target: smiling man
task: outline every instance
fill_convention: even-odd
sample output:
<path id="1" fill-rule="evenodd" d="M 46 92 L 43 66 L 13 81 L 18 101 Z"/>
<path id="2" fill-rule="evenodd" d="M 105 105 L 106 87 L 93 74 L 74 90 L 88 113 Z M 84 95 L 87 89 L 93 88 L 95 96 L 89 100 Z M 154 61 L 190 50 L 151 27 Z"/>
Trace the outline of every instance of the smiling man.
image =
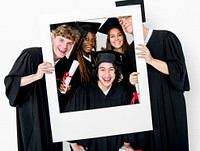
<path id="1" fill-rule="evenodd" d="M 53 73 L 55 69 L 54 65 L 48 62 L 43 62 L 43 58 L 42 51 L 41 47 L 33 47 L 31 48 L 24 49 L 20 55 L 15 62 L 9 74 L 6 76 L 4 81 L 6 89 L 6 95 L 8 98 L 11 106 L 16 107 L 17 125 L 18 151 L 25 151 L 29 150 L 34 151 L 62 151 L 62 143 L 53 143 L 52 139 L 50 122 L 49 117 L 48 103 L 47 96 L 45 79 L 44 75 Z M 52 33 L 52 44 L 54 60 L 56 62 L 61 58 L 65 57 L 66 53 L 71 49 L 74 42 L 78 40 L 80 35 L 78 31 L 71 27 L 67 25 L 59 25 Z"/>

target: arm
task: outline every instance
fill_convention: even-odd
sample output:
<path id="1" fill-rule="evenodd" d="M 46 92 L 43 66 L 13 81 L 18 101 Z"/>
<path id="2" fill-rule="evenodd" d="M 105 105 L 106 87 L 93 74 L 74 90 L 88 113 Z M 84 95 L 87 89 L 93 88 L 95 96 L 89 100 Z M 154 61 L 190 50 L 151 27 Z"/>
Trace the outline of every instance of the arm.
<path id="1" fill-rule="evenodd" d="M 144 58 L 146 60 L 147 64 L 151 65 L 152 66 L 159 71 L 165 74 L 169 75 L 169 72 L 168 67 L 166 62 L 156 59 L 152 57 L 148 48 L 143 44 L 139 44 L 139 47 L 136 47 L 138 48 L 136 49 L 141 51 L 136 53 L 136 54 L 138 57 L 139 58 Z"/>
<path id="2" fill-rule="evenodd" d="M 26 76 L 21 77 L 20 87 L 27 85 L 36 81 L 42 78 L 44 74 L 50 74 L 54 71 L 54 67 L 51 63 L 47 62 L 43 62 L 45 63 L 41 63 L 38 67 L 37 73 L 35 74 L 33 74 Z"/>

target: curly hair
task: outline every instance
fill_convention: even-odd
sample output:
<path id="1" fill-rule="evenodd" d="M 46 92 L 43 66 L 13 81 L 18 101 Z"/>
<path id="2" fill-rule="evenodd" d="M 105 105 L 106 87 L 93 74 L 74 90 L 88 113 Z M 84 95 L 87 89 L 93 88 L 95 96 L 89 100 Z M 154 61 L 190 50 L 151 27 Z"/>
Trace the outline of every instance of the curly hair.
<path id="1" fill-rule="evenodd" d="M 120 63 L 116 62 L 114 63 L 113 64 L 115 70 L 115 74 L 116 76 L 114 82 L 115 83 L 119 81 L 121 77 L 121 68 Z M 99 66 L 101 63 L 96 63 L 98 64 L 95 64 L 93 71 L 93 75 L 95 80 L 98 81 L 99 79 L 97 75 L 98 74 L 98 70 Z"/>
<path id="2" fill-rule="evenodd" d="M 66 24 L 61 24 L 63 25 L 58 26 L 56 29 L 52 30 L 52 35 L 53 33 L 54 37 L 59 36 L 61 36 L 74 41 L 77 43 L 78 43 L 79 39 L 80 39 L 81 35 L 78 30 L 73 28 L 70 26 Z"/>

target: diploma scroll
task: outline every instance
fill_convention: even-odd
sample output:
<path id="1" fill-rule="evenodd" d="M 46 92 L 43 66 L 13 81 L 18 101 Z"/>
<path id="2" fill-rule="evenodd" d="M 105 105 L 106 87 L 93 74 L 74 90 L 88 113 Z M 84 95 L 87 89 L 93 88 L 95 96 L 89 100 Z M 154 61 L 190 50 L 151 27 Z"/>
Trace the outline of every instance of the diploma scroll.
<path id="1" fill-rule="evenodd" d="M 63 91 L 60 92 L 64 94 L 66 93 L 66 90 L 69 85 L 73 75 L 74 75 L 75 72 L 78 67 L 79 63 L 77 60 L 74 60 L 70 68 L 69 72 L 65 73 L 63 80 L 63 85 L 65 86 L 65 90 Z"/>

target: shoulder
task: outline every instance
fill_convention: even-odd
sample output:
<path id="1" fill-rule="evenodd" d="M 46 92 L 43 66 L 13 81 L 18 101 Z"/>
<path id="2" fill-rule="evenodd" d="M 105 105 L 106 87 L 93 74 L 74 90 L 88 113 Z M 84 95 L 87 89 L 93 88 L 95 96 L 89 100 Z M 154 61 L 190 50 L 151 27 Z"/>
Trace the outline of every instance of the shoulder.
<path id="1" fill-rule="evenodd" d="M 31 47 L 29 48 L 25 48 L 22 52 L 21 54 L 25 54 L 36 55 L 42 55 L 42 48 L 40 47 Z"/>
<path id="2" fill-rule="evenodd" d="M 165 38 L 169 37 L 167 38 L 172 37 L 177 38 L 177 36 L 175 35 L 176 34 L 171 31 L 167 30 L 153 30 L 153 34 L 154 36 L 158 36 L 167 37 Z"/>
<path id="3" fill-rule="evenodd" d="M 29 59 L 30 59 L 31 62 L 31 59 L 33 63 L 38 63 L 43 62 L 42 48 L 40 47 L 29 47 L 31 48 L 26 48 L 21 52 L 20 57 L 20 58 Z"/>

